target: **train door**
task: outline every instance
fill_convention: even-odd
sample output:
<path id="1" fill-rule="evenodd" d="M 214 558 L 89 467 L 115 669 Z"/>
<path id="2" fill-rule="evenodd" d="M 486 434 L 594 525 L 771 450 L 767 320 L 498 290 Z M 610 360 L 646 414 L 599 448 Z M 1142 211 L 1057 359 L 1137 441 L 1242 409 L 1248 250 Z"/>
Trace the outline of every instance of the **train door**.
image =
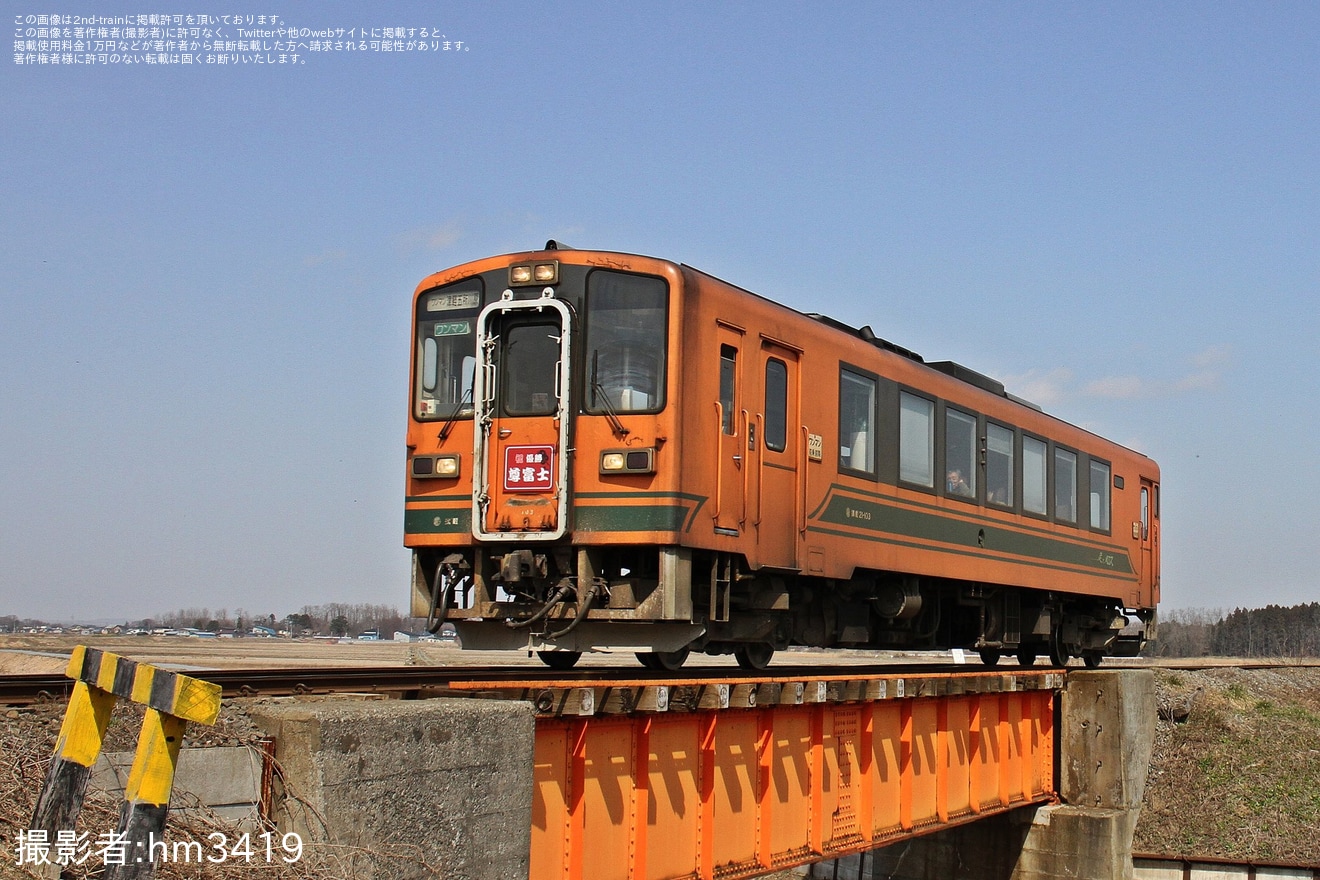
<path id="1" fill-rule="evenodd" d="M 764 566 L 793 569 L 797 567 L 798 539 L 797 520 L 799 452 L 803 439 L 800 435 L 798 380 L 799 361 L 797 352 L 767 341 L 761 349 L 760 370 L 763 378 L 761 406 L 748 432 L 749 458 L 755 465 L 752 519 L 757 529 L 758 563 Z"/>
<path id="2" fill-rule="evenodd" d="M 1141 482 L 1140 496 L 1141 562 L 1141 588 L 1143 594 L 1149 596 L 1152 604 L 1159 602 L 1159 486 L 1152 481 L 1143 478 Z"/>
<path id="3" fill-rule="evenodd" d="M 745 447 L 747 416 L 744 400 L 745 392 L 743 377 L 743 330 L 720 321 L 718 337 L 718 391 L 711 415 L 715 429 L 714 450 L 716 455 L 714 508 L 712 512 L 715 532 L 736 537 L 741 534 L 746 522 L 746 497 L 748 465 Z"/>
<path id="4" fill-rule="evenodd" d="M 477 417 L 474 452 L 473 535 L 479 539 L 552 540 L 563 535 L 566 527 L 568 488 L 569 413 L 568 402 L 571 326 L 568 306 L 548 295 L 536 300 L 514 300 L 507 291 L 504 299 L 485 308 L 479 317 L 477 337 L 478 365 L 474 383 Z"/>

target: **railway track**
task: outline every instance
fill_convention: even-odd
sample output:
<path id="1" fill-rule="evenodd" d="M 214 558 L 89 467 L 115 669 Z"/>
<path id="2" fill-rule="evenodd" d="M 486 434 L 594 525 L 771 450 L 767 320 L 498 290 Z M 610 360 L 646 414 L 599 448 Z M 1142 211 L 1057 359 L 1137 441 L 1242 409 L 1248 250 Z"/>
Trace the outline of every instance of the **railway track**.
<path id="1" fill-rule="evenodd" d="M 711 684 L 759 684 L 810 681 L 852 681 L 871 678 L 920 677 L 960 670 L 967 674 L 1012 672 L 1014 667 L 990 669 L 979 665 L 953 666 L 947 664 L 887 665 L 869 666 L 777 666 L 757 673 L 731 668 L 699 668 L 664 675 L 642 668 L 592 668 L 568 671 L 541 670 L 527 667 L 314 667 L 262 669 L 188 670 L 189 675 L 221 686 L 223 698 L 291 695 L 376 693 L 403 698 L 420 698 L 454 692 L 471 693 L 486 690 L 560 689 L 590 687 L 665 685 L 671 687 L 696 686 Z M 74 683 L 61 674 L 0 675 L 0 704 L 19 705 L 46 700 L 66 698 Z M 1043 665 L 1032 671 L 1049 671 Z"/>
<path id="2" fill-rule="evenodd" d="M 859 666 L 778 666 L 756 673 L 734 668 L 693 668 L 669 674 L 631 667 L 596 667 L 565 671 L 543 670 L 530 667 L 435 667 L 431 666 L 363 667 L 301 667 L 261 669 L 188 670 L 188 674 L 221 686 L 223 698 L 290 695 L 370 693 L 413 699 L 456 692 L 542 688 L 665 685 L 676 687 L 720 683 L 781 683 L 793 681 L 842 681 L 884 677 L 929 675 L 957 670 L 967 673 L 1011 673 L 1021 667 L 1006 664 L 992 668 L 973 663 L 961 667 L 944 663 Z M 62 674 L 0 675 L 0 704 L 13 706 L 67 697 L 74 683 Z M 1300 661 L 1244 661 L 1237 663 L 1194 661 L 1153 664 L 1122 663 L 1108 668 L 1144 668 L 1189 671 L 1223 668 L 1274 669 L 1320 666 L 1320 660 Z M 1032 671 L 1047 671 L 1054 667 L 1037 666 Z"/>

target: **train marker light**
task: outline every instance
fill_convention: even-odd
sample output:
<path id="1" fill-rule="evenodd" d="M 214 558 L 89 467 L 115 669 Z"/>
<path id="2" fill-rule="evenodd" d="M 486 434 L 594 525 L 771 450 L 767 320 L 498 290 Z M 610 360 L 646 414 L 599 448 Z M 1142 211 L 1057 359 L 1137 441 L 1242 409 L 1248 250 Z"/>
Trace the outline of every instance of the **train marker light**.
<path id="1" fill-rule="evenodd" d="M 414 478 L 455 478 L 459 476 L 461 455 L 444 455 L 432 457 L 428 456 L 420 457 L 415 457 L 412 461 L 411 473 Z"/>
<path id="2" fill-rule="evenodd" d="M 604 474 L 627 473 L 639 473 L 646 474 L 653 473 L 655 469 L 655 451 L 654 447 L 640 449 L 620 450 L 607 450 L 601 454 L 600 473 Z"/>
<path id="3" fill-rule="evenodd" d="M 554 284 L 558 283 L 559 267 L 558 261 L 543 262 L 512 265 L 509 271 L 510 286 L 524 286 L 536 284 Z"/>

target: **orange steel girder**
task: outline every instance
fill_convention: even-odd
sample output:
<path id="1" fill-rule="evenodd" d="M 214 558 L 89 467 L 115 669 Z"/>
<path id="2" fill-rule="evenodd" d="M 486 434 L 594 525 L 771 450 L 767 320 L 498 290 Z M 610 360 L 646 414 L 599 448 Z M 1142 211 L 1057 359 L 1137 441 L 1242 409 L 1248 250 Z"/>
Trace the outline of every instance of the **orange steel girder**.
<path id="1" fill-rule="evenodd" d="M 688 712 L 538 719 L 535 744 L 531 878 L 538 880 L 595 880 L 657 878 L 734 879 L 858 852 L 1026 804 L 1054 800 L 1054 677 L 1044 677 L 1048 682 L 1042 689 Z"/>

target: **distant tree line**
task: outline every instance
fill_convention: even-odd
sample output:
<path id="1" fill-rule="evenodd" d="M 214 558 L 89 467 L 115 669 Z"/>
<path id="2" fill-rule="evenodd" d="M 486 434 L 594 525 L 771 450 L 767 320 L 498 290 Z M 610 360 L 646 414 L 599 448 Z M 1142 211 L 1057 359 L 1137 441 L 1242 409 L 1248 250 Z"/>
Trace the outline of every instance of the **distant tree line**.
<path id="1" fill-rule="evenodd" d="M 231 617 L 229 609 L 186 608 L 164 613 L 137 623 L 149 627 L 191 628 L 220 632 L 229 630 L 248 631 L 257 626 L 290 632 L 295 635 L 320 635 L 355 636 L 372 630 L 389 639 L 395 631 L 413 631 L 419 628 L 418 622 L 402 616 L 395 606 L 360 603 L 330 603 L 325 605 L 303 606 L 299 612 L 281 615 L 270 613 L 253 613 L 241 608 L 235 609 Z"/>
<path id="2" fill-rule="evenodd" d="M 1222 610 L 1179 609 L 1161 615 L 1157 638 L 1147 650 L 1152 656 L 1180 657 L 1217 656 L 1246 657 L 1320 657 L 1320 602 L 1287 607 L 1272 605 L 1256 609 L 1237 609 L 1227 613 Z"/>

